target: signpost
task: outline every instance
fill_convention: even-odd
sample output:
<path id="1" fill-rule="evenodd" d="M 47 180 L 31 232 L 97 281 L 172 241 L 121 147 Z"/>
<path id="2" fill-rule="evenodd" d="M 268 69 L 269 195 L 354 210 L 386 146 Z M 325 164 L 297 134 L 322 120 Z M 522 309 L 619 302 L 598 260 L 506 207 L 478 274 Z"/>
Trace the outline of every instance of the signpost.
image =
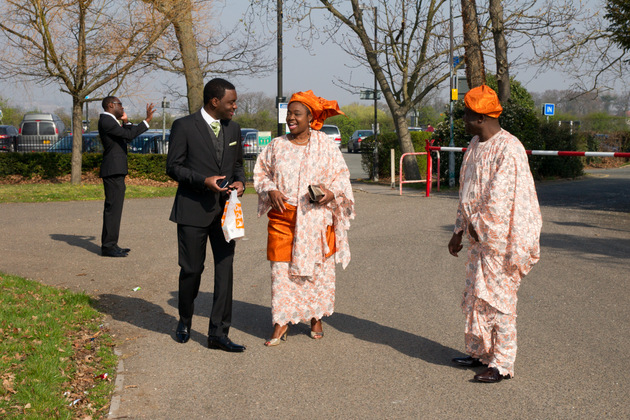
<path id="1" fill-rule="evenodd" d="M 546 103 L 543 107 L 543 116 L 544 114 L 547 118 L 547 122 L 549 122 L 549 116 L 553 116 L 555 113 L 555 104 Z"/>
<path id="2" fill-rule="evenodd" d="M 272 138 L 272 134 L 271 131 L 262 131 L 258 132 L 258 146 L 265 146 L 269 144 Z"/>
<path id="3" fill-rule="evenodd" d="M 284 134 L 289 133 L 288 126 L 287 124 L 286 126 L 286 121 L 288 110 L 288 103 L 284 102 L 279 102 L 278 105 L 278 122 L 279 130 L 278 135 L 281 135 L 282 130 L 280 129 L 283 123 L 284 124 L 285 124 L 286 129 Z"/>

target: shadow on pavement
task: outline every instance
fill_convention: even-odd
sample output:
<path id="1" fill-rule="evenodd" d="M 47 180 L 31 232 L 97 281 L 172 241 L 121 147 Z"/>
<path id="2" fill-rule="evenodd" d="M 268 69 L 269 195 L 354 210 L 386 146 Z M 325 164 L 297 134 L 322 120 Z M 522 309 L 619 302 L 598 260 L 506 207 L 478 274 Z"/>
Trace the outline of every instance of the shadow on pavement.
<path id="1" fill-rule="evenodd" d="M 547 234 L 542 232 L 540 243 L 542 247 L 547 247 L 587 254 L 597 254 L 614 258 L 625 259 L 630 255 L 630 239 L 591 237 L 586 238 L 582 236 L 556 233 L 552 234 Z M 616 242 L 615 248 L 608 245 L 612 242 Z"/>
<path id="2" fill-rule="evenodd" d="M 98 310 L 109 315 L 117 321 L 125 322 L 140 328 L 170 336 L 175 341 L 174 335 L 178 320 L 178 317 L 165 313 L 162 307 L 140 298 L 122 296 L 111 294 L 101 294 L 96 305 Z M 233 310 L 232 328 L 239 330 L 258 337 L 264 340 L 271 329 L 271 316 L 269 308 L 263 306 L 240 301 L 233 301 Z M 195 301 L 195 310 L 191 334 L 191 340 L 205 346 L 207 342 L 208 320 L 212 305 L 212 293 L 200 292 Z M 177 291 L 171 291 L 172 296 L 167 303 L 177 309 Z M 204 317 L 202 322 L 198 317 Z"/>
<path id="3" fill-rule="evenodd" d="M 328 324 L 342 332 L 353 335 L 360 340 L 388 346 L 411 357 L 422 359 L 433 364 L 451 366 L 450 359 L 455 355 L 460 355 L 459 351 L 423 337 L 373 322 L 342 313 L 336 313 L 324 319 L 324 324 Z M 111 316 L 118 321 L 126 322 L 140 328 L 167 335 L 173 339 L 178 319 L 174 316 L 165 313 L 162 307 L 141 298 L 129 297 L 110 294 L 101 294 L 96 305 L 98 310 Z M 272 329 L 270 307 L 239 301 L 233 301 L 233 328 L 265 340 Z M 195 316 L 191 333 L 191 340 L 205 346 L 207 338 L 207 321 L 209 317 L 212 303 L 212 293 L 200 292 L 195 302 Z M 177 292 L 173 291 L 167 303 L 173 307 L 177 308 Z M 307 333 L 310 327 L 306 325 L 291 329 L 294 333 Z M 199 316 L 204 317 L 204 324 L 200 324 Z"/>
<path id="4" fill-rule="evenodd" d="M 325 323 L 329 324 L 338 330 L 345 333 L 354 335 L 357 339 L 382 345 L 389 346 L 395 350 L 414 358 L 419 358 L 429 363 L 439 365 L 452 366 L 451 357 L 462 355 L 460 351 L 443 345 L 439 343 L 421 336 L 366 320 L 342 313 L 335 313 L 326 319 Z"/>
<path id="5" fill-rule="evenodd" d="M 100 255 L 101 247 L 93 242 L 97 238 L 94 236 L 72 235 L 62 234 L 50 234 L 51 239 L 57 241 L 65 242 L 69 245 L 84 249 L 95 254 Z"/>

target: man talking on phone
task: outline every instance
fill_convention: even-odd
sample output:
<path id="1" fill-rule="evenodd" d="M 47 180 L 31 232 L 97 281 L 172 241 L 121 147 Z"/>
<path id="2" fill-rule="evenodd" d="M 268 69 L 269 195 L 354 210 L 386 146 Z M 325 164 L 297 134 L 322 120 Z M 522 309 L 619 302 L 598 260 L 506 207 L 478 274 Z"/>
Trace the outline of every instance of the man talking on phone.
<path id="1" fill-rule="evenodd" d="M 237 108 L 237 95 L 234 85 L 224 79 L 216 78 L 209 81 L 204 88 L 204 107 L 197 112 L 174 121 L 171 129 L 169 149 L 167 160 L 167 174 L 179 183 L 170 218 L 177 225 L 178 245 L 178 259 L 180 268 L 178 305 L 179 319 L 175 335 L 177 342 L 186 343 L 190 338 L 195 299 L 198 293 L 206 255 L 206 246 L 209 238 L 214 262 L 214 293 L 208 333 L 208 348 L 241 353 L 246 347 L 233 343 L 228 337 L 232 313 L 233 265 L 235 241 L 226 242 L 221 226 L 221 217 L 230 189 L 236 189 L 239 196 L 243 194 L 245 182 L 240 127 L 232 118 Z"/>

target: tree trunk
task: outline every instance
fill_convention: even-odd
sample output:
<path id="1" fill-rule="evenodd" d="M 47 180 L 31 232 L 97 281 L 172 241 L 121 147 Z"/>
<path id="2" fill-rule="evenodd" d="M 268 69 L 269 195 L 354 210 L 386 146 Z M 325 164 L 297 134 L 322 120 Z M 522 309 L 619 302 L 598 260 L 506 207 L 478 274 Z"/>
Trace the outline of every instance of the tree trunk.
<path id="1" fill-rule="evenodd" d="M 71 182 L 73 185 L 77 185 L 81 184 L 82 164 L 82 122 L 83 118 L 82 109 L 83 102 L 77 97 L 73 97 L 72 112 L 72 135 L 73 139 L 72 146 L 71 171 Z"/>
<path id="2" fill-rule="evenodd" d="M 184 70 L 184 74 L 186 81 L 187 95 L 189 111 L 191 113 L 198 111 L 203 105 L 203 93 L 204 83 L 197 50 L 197 44 L 194 32 L 191 7 L 190 2 L 184 2 L 187 3 L 185 10 L 180 10 L 171 19 L 180 48 Z"/>
<path id="3" fill-rule="evenodd" d="M 463 29 L 465 53 L 466 75 L 468 85 L 470 89 L 485 84 L 486 80 L 485 69 L 477 16 L 475 0 L 461 0 L 462 9 Z"/>
<path id="4" fill-rule="evenodd" d="M 408 127 L 406 117 L 405 115 L 398 115 L 398 113 L 394 115 L 394 121 L 399 138 L 399 142 L 402 154 L 415 152 Z M 412 155 L 404 157 L 403 161 L 403 169 L 406 180 L 418 180 L 422 179 L 417 162 L 416 156 Z"/>
<path id="5" fill-rule="evenodd" d="M 501 103 L 506 104 L 510 96 L 510 84 L 507 51 L 507 44 L 504 31 L 503 8 L 500 0 L 489 0 L 489 12 L 491 20 L 493 37 L 495 46 L 497 79 L 498 87 L 498 96 Z"/>

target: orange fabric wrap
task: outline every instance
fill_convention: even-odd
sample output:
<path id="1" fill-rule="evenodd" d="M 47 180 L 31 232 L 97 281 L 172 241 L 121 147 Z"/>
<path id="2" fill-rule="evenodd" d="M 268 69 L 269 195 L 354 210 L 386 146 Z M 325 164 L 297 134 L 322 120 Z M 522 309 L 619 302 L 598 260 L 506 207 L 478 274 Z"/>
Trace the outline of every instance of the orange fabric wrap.
<path id="1" fill-rule="evenodd" d="M 294 232 L 297 213 L 296 214 L 297 207 L 285 203 L 286 209 L 281 213 L 272 208 L 267 214 L 269 219 L 268 230 L 267 258 L 269 261 L 284 262 L 291 262 Z M 330 252 L 324 257 L 329 257 L 337 251 L 335 246 L 336 240 L 333 226 L 327 226 L 326 239 Z"/>
<path id="2" fill-rule="evenodd" d="M 503 109 L 501 105 L 498 97 L 495 91 L 486 85 L 482 85 L 468 91 L 465 96 L 464 101 L 466 107 L 479 114 L 487 115 L 493 118 L 498 118 L 502 112 Z"/>
<path id="3" fill-rule="evenodd" d="M 339 108 L 337 101 L 324 99 L 315 95 L 312 90 L 310 90 L 303 92 L 298 92 L 292 95 L 289 101 L 289 105 L 292 102 L 300 102 L 309 108 L 313 119 L 310 125 L 313 129 L 317 130 L 321 129 L 325 120 L 330 117 L 337 115 L 345 115 Z"/>

